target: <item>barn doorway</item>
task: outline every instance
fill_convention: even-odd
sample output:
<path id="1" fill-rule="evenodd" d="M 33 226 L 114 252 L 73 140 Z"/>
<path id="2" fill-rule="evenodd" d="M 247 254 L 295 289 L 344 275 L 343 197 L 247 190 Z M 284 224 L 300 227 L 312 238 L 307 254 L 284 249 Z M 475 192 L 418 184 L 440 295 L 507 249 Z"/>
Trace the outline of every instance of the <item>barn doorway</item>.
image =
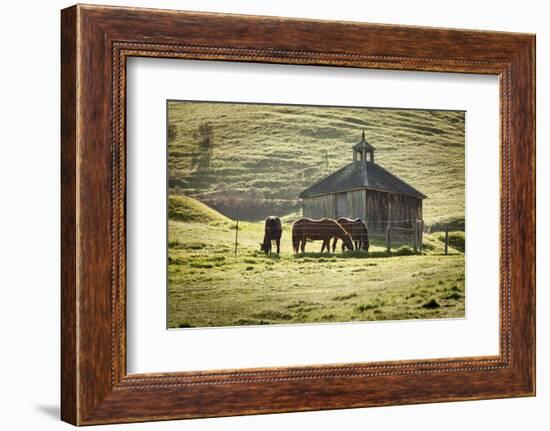
<path id="1" fill-rule="evenodd" d="M 347 217 L 347 193 L 337 193 L 336 196 L 336 218 L 341 217 Z"/>

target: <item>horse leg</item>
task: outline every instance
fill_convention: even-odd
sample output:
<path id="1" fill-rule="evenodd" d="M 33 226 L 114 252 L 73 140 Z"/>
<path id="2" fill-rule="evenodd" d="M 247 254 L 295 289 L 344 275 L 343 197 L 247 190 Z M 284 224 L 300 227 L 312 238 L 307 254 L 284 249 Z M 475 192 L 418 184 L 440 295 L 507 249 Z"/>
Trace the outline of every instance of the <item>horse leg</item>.
<path id="1" fill-rule="evenodd" d="M 304 253 L 305 251 L 306 240 L 307 239 L 303 238 L 301 240 L 301 252 Z"/>
<path id="2" fill-rule="evenodd" d="M 276 241 L 277 254 L 281 253 L 280 252 L 280 239 L 279 237 Z"/>
<path id="3" fill-rule="evenodd" d="M 337 238 L 335 237 L 333 241 L 332 247 L 332 251 L 334 254 L 337 244 Z"/>
<path id="4" fill-rule="evenodd" d="M 321 251 L 321 255 L 323 253 L 326 245 L 326 240 L 327 239 L 323 240 Z"/>

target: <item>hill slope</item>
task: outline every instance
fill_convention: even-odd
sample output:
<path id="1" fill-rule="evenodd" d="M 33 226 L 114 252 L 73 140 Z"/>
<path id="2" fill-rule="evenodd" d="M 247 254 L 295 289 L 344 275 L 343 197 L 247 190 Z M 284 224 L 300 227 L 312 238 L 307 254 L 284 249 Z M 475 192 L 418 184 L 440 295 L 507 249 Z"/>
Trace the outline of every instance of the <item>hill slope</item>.
<path id="1" fill-rule="evenodd" d="M 169 219 L 187 222 L 197 222 L 201 223 L 220 222 L 226 222 L 230 221 L 228 218 L 204 204 L 189 197 L 173 195 L 169 196 L 168 207 Z"/>
<path id="2" fill-rule="evenodd" d="M 299 192 L 352 160 L 352 145 L 359 142 L 363 128 L 368 141 L 376 148 L 375 161 L 429 197 L 424 202 L 424 219 L 429 224 L 443 220 L 464 218 L 464 149 L 464 112 L 366 108 L 347 108 L 183 102 L 171 102 L 168 106 L 169 132 L 169 179 L 170 193 L 193 196 L 232 218 L 258 220 L 272 213 L 283 216 L 300 209 Z"/>

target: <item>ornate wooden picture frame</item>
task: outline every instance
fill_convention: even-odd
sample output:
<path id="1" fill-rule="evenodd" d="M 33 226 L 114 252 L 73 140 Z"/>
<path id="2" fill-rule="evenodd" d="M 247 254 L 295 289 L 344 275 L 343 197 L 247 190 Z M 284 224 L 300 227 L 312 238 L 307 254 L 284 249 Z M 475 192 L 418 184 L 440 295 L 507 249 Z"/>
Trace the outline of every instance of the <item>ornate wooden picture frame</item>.
<path id="1" fill-rule="evenodd" d="M 525 396 L 535 395 L 535 39 L 534 35 L 340 22 L 78 5 L 62 11 L 61 43 L 62 55 L 62 151 L 62 323 L 61 416 L 64 421 L 77 425 L 329 409 Z M 493 357 L 467 357 L 421 360 L 214 371 L 143 374 L 126 373 L 126 274 L 125 247 L 126 137 L 125 132 L 126 60 L 133 56 L 185 59 L 337 66 L 359 68 L 470 73 L 499 75 L 500 88 L 501 208 L 500 231 L 500 354 Z"/>

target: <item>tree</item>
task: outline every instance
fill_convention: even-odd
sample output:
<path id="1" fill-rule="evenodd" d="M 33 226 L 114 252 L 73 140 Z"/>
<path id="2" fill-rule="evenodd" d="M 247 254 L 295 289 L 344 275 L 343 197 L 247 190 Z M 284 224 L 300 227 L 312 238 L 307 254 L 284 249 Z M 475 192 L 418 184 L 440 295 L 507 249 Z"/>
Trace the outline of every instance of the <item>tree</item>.
<path id="1" fill-rule="evenodd" d="M 193 167 L 200 171 L 209 168 L 211 161 L 214 142 L 214 134 L 212 125 L 207 122 L 199 125 L 198 129 L 194 134 L 194 138 L 196 141 L 196 151 L 193 157 L 192 164 L 193 162 Z"/>
<path id="2" fill-rule="evenodd" d="M 170 144 L 174 142 L 178 134 L 178 130 L 175 124 L 169 124 L 168 127 L 168 143 Z"/>

